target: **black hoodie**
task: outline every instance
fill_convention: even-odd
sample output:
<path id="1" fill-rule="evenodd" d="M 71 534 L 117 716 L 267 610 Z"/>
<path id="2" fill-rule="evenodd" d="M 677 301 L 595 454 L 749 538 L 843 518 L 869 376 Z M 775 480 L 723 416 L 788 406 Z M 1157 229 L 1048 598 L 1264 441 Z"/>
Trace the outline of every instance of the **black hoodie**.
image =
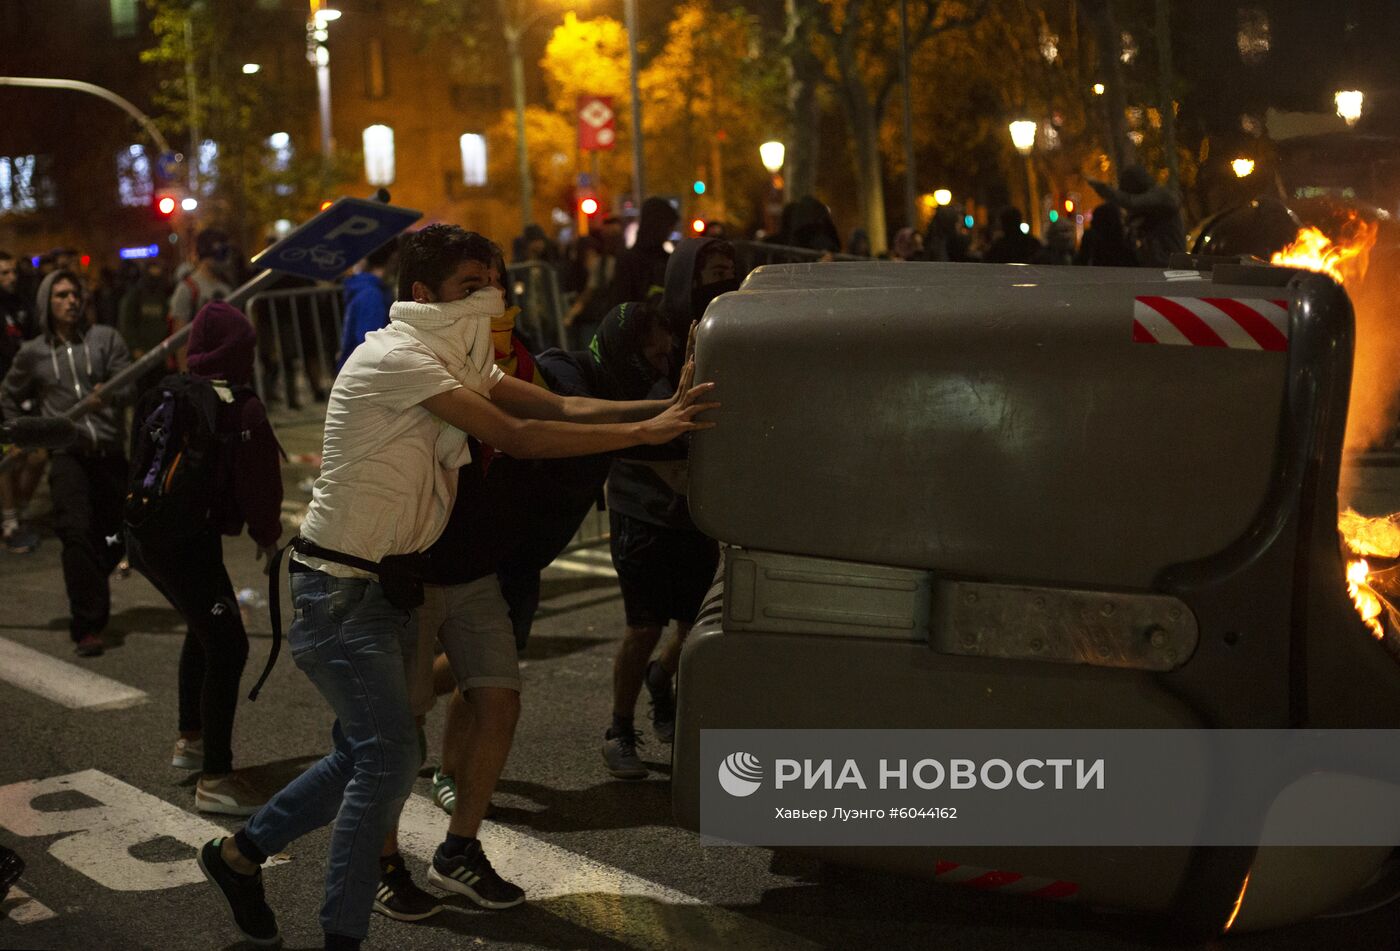
<path id="1" fill-rule="evenodd" d="M 614 462 L 608 484 L 608 507 L 621 514 L 667 528 L 698 531 L 689 515 L 687 498 L 682 489 L 687 475 L 687 467 L 683 458 L 650 462 L 619 459 Z M 678 244 L 667 265 L 661 309 L 668 328 L 677 343 L 671 380 L 658 378 L 648 394 L 621 393 L 617 398 L 669 398 L 673 393 L 689 325 L 703 315 L 696 312 L 698 302 L 694 281 L 700 253 L 718 238 L 684 239 Z M 594 345 L 605 339 L 604 331 L 619 314 L 615 311 L 603 324 Z M 639 340 L 636 355 L 618 353 L 611 358 L 614 364 L 625 356 L 641 361 Z M 682 439 L 671 444 L 679 455 L 688 444 Z M 738 281 L 724 283 L 727 290 L 737 288 Z"/>
<path id="2" fill-rule="evenodd" d="M 622 255 L 617 264 L 610 298 L 613 305 L 646 300 L 653 288 L 664 286 L 668 255 L 664 245 L 672 233 L 680 216 L 666 199 L 653 197 L 644 200 L 639 216 L 637 236 L 633 246 Z"/>

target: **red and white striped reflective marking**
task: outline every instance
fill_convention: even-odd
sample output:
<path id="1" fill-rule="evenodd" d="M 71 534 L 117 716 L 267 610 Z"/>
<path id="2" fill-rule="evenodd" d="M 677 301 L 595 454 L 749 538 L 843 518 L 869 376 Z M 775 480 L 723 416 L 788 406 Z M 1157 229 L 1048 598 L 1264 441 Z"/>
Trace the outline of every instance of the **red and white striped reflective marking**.
<path id="1" fill-rule="evenodd" d="M 1005 894 L 1022 894 L 1049 900 L 1070 900 L 1076 897 L 1080 889 L 1078 884 L 1065 881 L 1025 876 L 1019 873 L 986 869 L 940 860 L 935 864 L 935 880 L 940 883 L 961 885 L 985 891 L 993 891 Z"/>
<path id="2" fill-rule="evenodd" d="M 1229 348 L 1282 352 L 1288 349 L 1288 304 L 1285 300 L 1139 296 L 1134 301 L 1133 340 L 1138 343 Z"/>

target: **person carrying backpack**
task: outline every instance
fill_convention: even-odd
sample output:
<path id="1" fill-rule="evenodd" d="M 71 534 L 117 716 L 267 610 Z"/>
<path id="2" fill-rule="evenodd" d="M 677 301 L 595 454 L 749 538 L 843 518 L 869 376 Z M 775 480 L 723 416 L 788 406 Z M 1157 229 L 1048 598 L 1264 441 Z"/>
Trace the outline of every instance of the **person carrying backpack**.
<path id="1" fill-rule="evenodd" d="M 202 771 L 194 792 L 197 811 L 242 816 L 251 815 L 266 799 L 233 770 L 231 743 L 240 679 L 248 654 L 248 640 L 232 584 L 223 563 L 221 535 L 239 535 L 245 523 L 261 558 L 271 561 L 281 533 L 280 450 L 262 403 L 250 389 L 256 338 L 250 321 L 235 307 L 217 300 L 204 306 L 193 321 L 188 350 L 189 374 L 169 375 L 143 397 L 135 412 L 126 517 L 130 561 L 180 613 L 188 627 L 179 667 L 178 737 L 171 762 L 174 767 Z"/>

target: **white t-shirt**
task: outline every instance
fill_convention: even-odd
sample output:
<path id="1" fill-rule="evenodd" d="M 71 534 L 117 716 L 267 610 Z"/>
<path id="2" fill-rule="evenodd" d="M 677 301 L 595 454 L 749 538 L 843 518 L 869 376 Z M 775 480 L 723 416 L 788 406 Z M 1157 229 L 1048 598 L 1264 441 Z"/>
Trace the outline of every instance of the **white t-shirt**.
<path id="1" fill-rule="evenodd" d="M 328 400 L 320 477 L 314 482 L 312 501 L 299 533 L 321 547 L 377 562 L 387 555 L 418 553 L 428 548 L 444 530 L 455 500 L 458 469 L 471 460 L 463 436 L 419 405 L 428 398 L 464 385 L 486 397 L 504 374 L 491 362 L 482 373 L 467 367 L 454 377 L 431 349 L 411 336 L 391 327 L 369 333 L 338 374 Z M 337 577 L 371 577 L 357 569 L 296 554 L 299 562 Z"/>

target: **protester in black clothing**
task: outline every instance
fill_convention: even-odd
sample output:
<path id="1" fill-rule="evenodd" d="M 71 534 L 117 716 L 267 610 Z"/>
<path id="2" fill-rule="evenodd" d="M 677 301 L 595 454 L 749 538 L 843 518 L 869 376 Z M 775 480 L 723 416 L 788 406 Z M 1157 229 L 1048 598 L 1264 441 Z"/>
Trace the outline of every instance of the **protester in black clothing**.
<path id="1" fill-rule="evenodd" d="M 610 299 L 613 305 L 644 300 L 661 291 L 664 284 L 669 253 L 663 245 L 670 239 L 680 215 L 669 202 L 659 197 L 652 197 L 644 200 L 640 213 L 636 238 L 631 248 L 621 255 L 617 265 Z"/>
<path id="2" fill-rule="evenodd" d="M 651 698 L 654 733 L 665 743 L 674 736 L 674 701 L 672 684 L 681 649 L 715 573 L 719 546 L 698 530 L 689 516 L 685 485 L 688 472 L 684 444 L 674 444 L 674 459 L 618 458 L 613 464 L 607 491 L 612 555 L 623 593 L 626 630 L 614 662 L 612 718 L 601 751 L 610 774 L 621 779 L 642 779 L 648 771 L 637 754 L 638 737 L 633 724 L 634 709 L 644 681 Z M 674 374 L 683 361 L 690 328 L 717 295 L 737 288 L 734 248 L 726 242 L 703 238 L 682 240 L 668 264 L 660 327 L 645 307 L 619 308 L 604 321 L 590 349 L 598 370 L 624 398 L 665 398 L 675 390 Z M 650 660 L 664 630 L 674 620 L 675 634 L 655 660 Z"/>
<path id="3" fill-rule="evenodd" d="M 965 262 L 973 260 L 970 254 L 968 237 L 962 228 L 962 222 L 957 210 L 945 204 L 936 210 L 925 232 L 923 254 L 925 260 L 934 261 Z"/>
<path id="4" fill-rule="evenodd" d="M 248 639 L 223 558 L 221 535 L 239 535 L 245 523 L 261 557 L 270 561 L 281 533 L 280 514 L 282 495 L 278 446 L 263 405 L 250 389 L 255 347 L 253 326 L 241 312 L 220 300 L 204 306 L 193 321 L 188 348 L 190 379 L 206 385 L 216 401 L 215 431 L 219 457 L 208 473 L 209 484 L 190 489 L 213 501 L 205 522 L 180 535 L 166 531 L 146 532 L 141 525 L 131 525 L 128 534 L 131 562 L 180 613 L 188 627 L 179 666 L 179 733 L 171 765 L 202 772 L 195 788 L 195 808 L 202 812 L 249 816 L 266 800 L 233 770 L 232 735 L 240 681 L 248 651 Z M 139 404 L 135 426 L 160 412 L 165 392 L 154 392 Z M 141 466 L 140 435 L 133 440 L 133 458 Z"/>
<path id="5" fill-rule="evenodd" d="M 123 557 L 122 510 L 128 478 L 122 413 L 112 405 L 126 394 L 102 392 L 102 386 L 131 363 L 127 347 L 115 329 L 105 326 L 83 327 L 83 287 L 74 273 L 56 269 L 41 284 L 37 302 L 37 317 L 45 332 L 22 346 L 0 389 L 0 406 L 7 418 L 23 414 L 22 404 L 34 399 L 44 417 L 59 417 L 82 400 L 96 407 L 77 424 L 78 437 L 70 447 L 52 454 L 50 481 L 55 528 L 61 540 L 64 578 L 71 611 L 70 633 L 80 657 L 100 655 L 105 648 L 101 638 L 110 616 L 109 575 Z"/>
<path id="6" fill-rule="evenodd" d="M 772 241 L 776 244 L 838 254 L 843 250 L 840 236 L 828 207 L 813 195 L 806 195 L 784 207 L 782 215 L 780 232 Z"/>
<path id="7" fill-rule="evenodd" d="M 1172 254 L 1185 251 L 1185 232 L 1180 196 L 1173 190 L 1156 182 L 1146 168 L 1140 165 L 1132 165 L 1121 170 L 1118 189 L 1102 181 L 1090 179 L 1089 183 L 1102 198 L 1120 206 L 1126 212 L 1128 237 L 1138 265 L 1144 267 L 1167 268 Z"/>
<path id="8" fill-rule="evenodd" d="M 1112 202 L 1104 202 L 1094 209 L 1073 262 L 1077 265 L 1112 267 L 1132 267 L 1137 263 L 1129 244 L 1125 230 L 1122 209 Z"/>
<path id="9" fill-rule="evenodd" d="M 1022 230 L 1023 220 L 1020 210 L 1014 207 L 1006 207 L 999 216 L 1000 234 L 992 243 L 983 257 L 983 261 L 990 263 L 1030 263 L 1042 248 L 1040 241 Z"/>

